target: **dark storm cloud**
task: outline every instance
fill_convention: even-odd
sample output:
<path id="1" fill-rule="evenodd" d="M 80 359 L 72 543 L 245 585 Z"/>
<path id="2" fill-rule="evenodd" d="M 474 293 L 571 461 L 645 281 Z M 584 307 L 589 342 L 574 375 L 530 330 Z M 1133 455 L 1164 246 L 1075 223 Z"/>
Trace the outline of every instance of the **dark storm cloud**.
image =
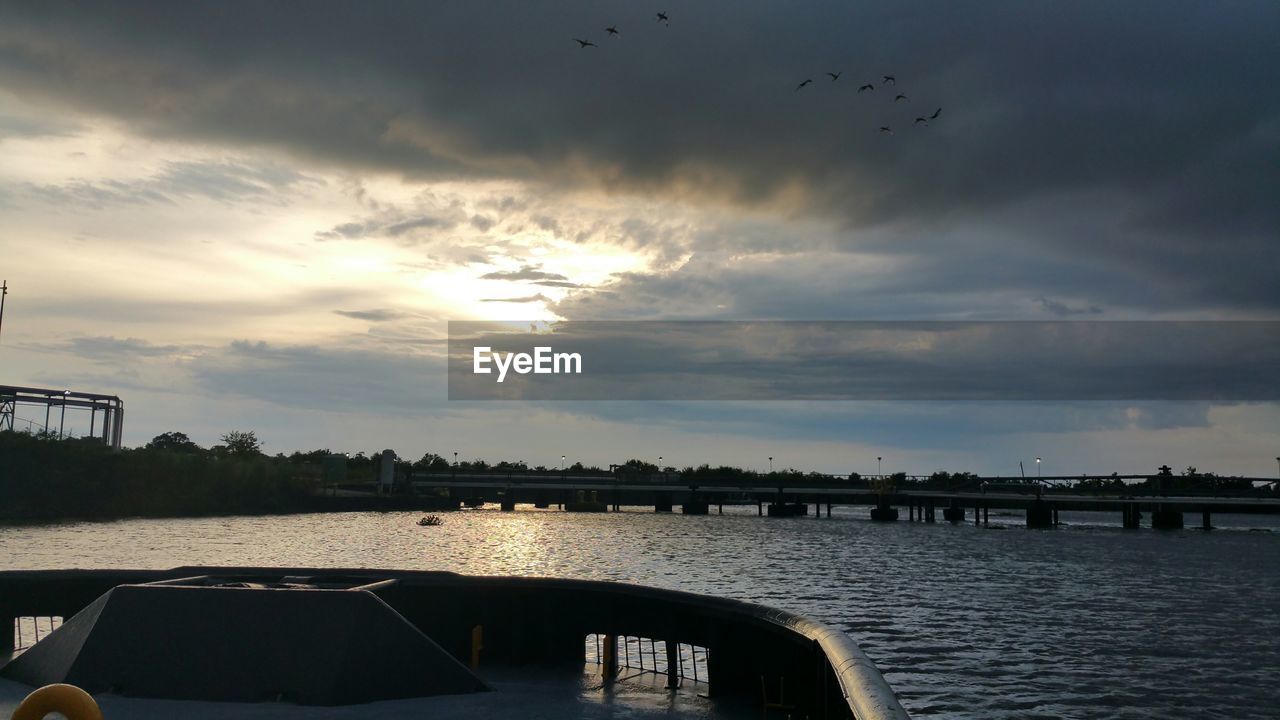
<path id="1" fill-rule="evenodd" d="M 264 200 L 284 205 L 280 192 L 297 186 L 317 184 L 321 181 L 273 163 L 207 162 L 178 161 L 167 163 L 161 171 L 151 176 L 128 180 L 110 179 L 98 181 L 74 180 L 61 184 L 26 184 L 23 188 L 28 194 L 59 205 L 79 206 L 98 209 L 119 205 L 174 204 L 178 199 L 201 197 L 223 202 L 250 200 Z"/>
<path id="2" fill-rule="evenodd" d="M 652 402 L 648 403 L 594 401 L 590 402 L 521 403 L 523 408 L 540 407 L 590 422 L 600 420 L 676 427 L 691 432 L 730 432 L 767 439 L 846 442 L 852 437 L 893 447 L 971 450 L 976 442 L 1013 433 L 1056 433 L 1209 427 L 1209 403 L 1007 403 L 985 402 L 941 403 L 841 403 L 821 404 L 789 402 L 747 403 Z M 214 395 L 256 398 L 289 408 L 360 411 L 418 417 L 425 413 L 440 416 L 478 406 L 445 400 L 445 360 L 439 355 L 237 341 L 227 345 L 186 348 L 193 356 L 182 365 L 200 391 Z"/>
<path id="3" fill-rule="evenodd" d="M 534 295 L 521 297 L 505 298 L 482 298 L 480 302 L 491 303 L 514 303 L 523 304 L 541 302 L 548 302 L 550 299 L 540 293 Z"/>
<path id="4" fill-rule="evenodd" d="M 34 347 L 65 352 L 97 362 L 124 362 L 146 358 L 156 358 L 169 357 L 193 351 L 193 346 L 165 345 L 158 345 L 145 340 L 134 338 L 117 338 L 110 336 L 91 336 L 74 338 L 61 343 L 40 345 Z"/>
<path id="5" fill-rule="evenodd" d="M 14 138 L 62 137 L 71 135 L 80 130 L 79 126 L 66 120 L 50 118 L 40 118 L 0 111 L 0 140 Z"/>
<path id="6" fill-rule="evenodd" d="M 368 310 L 334 310 L 333 312 L 338 315 L 354 319 L 364 320 L 372 322 L 383 322 L 400 319 L 406 316 L 403 312 L 387 309 L 370 309 Z"/>
<path id="7" fill-rule="evenodd" d="M 28 300 L 25 305 L 26 310 L 39 316 L 54 318 L 69 318 L 81 322 L 107 324 L 124 322 L 137 323 L 167 323 L 179 327 L 195 324 L 209 329 L 221 323 L 233 324 L 249 318 L 276 317 L 289 315 L 338 302 L 358 302 L 367 298 L 364 292 L 342 288 L 279 293 L 269 298 L 249 299 L 202 299 L 174 298 L 159 302 L 151 298 L 125 298 L 107 295 L 86 295 L 73 298 L 45 298 Z"/>
<path id="8" fill-rule="evenodd" d="M 413 230 L 422 228 L 429 229 L 446 229 L 452 227 L 454 223 L 450 220 L 434 217 L 420 217 L 396 223 L 389 226 L 385 229 L 387 234 L 394 237 L 403 235 Z"/>
<path id="9" fill-rule="evenodd" d="M 212 348 L 188 366 L 196 383 L 204 392 L 264 400 L 284 406 L 329 411 L 360 411 L 405 414 L 420 413 L 430 407 L 436 414 L 448 414 L 439 399 L 443 393 L 444 359 L 427 355 L 373 352 L 365 350 L 269 344 L 265 342 L 238 341 L 224 347 Z"/>
<path id="10" fill-rule="evenodd" d="M 567 281 L 567 277 L 561 274 L 541 270 L 538 266 L 527 265 L 515 271 L 495 271 L 482 275 L 480 279 L 517 281 L 521 280 L 536 281 Z"/>
<path id="11" fill-rule="evenodd" d="M 1072 306 L 1067 303 L 1041 296 L 1037 301 L 1045 311 L 1056 316 L 1061 317 L 1080 315 L 1095 315 L 1104 313 L 1101 307 L 1095 306 Z"/>
<path id="12" fill-rule="evenodd" d="M 942 267 L 972 268 L 974 284 L 997 285 L 988 257 L 1018 271 L 1001 251 L 1030 245 L 1042 256 L 1119 273 L 1128 287 L 1082 275 L 1071 293 L 1114 300 L 1153 292 L 1144 304 L 1277 309 L 1280 297 L 1273 275 L 1279 226 L 1280 146 L 1280 5 L 1262 0 L 1224 4 L 1180 2 L 978 3 L 704 2 L 673 7 L 670 27 L 653 22 L 651 8 L 582 2 L 338 3 L 137 4 L 125 10 L 100 4 L 32 3 L 5 11 L 0 30 L 0 84 L 15 93 L 127 119 L 137 131 L 157 136 L 279 147 L 325 161 L 427 177 L 517 177 L 564 185 L 758 205 L 796 216 L 816 213 L 839 219 L 853 231 L 890 225 L 916 228 L 917 243 L 881 243 L 884 252 L 938 253 Z M 624 38 L 582 52 L 569 40 L 617 22 Z M 911 102 L 894 103 L 890 86 L 856 94 L 855 87 L 892 72 Z M 946 243 L 944 235 L 968 225 L 971 243 Z M 943 114 L 925 127 L 912 120 L 939 107 Z M 821 78 L 828 69 L 847 73 L 838 83 Z M 796 93 L 799 78 L 821 79 Z"/>
<path id="13" fill-rule="evenodd" d="M 372 219 L 343 223 L 335 226 L 329 230 L 317 232 L 315 236 L 317 240 L 354 239 L 361 239 L 369 237 L 384 236 L 404 241 L 413 242 L 416 231 L 446 229 L 453 227 L 453 221 L 443 218 L 426 216 L 403 220 Z"/>
<path id="14" fill-rule="evenodd" d="M 1280 398 L 1280 322 L 563 322 L 532 332 L 495 331 L 493 322 L 449 322 L 449 393 L 454 400 L 981 400 L 1079 401 L 1084 400 L 1273 401 Z M 546 368 L 536 374 L 499 371 L 491 358 L 488 374 L 474 371 L 477 353 L 534 353 L 537 346 L 546 352 Z M 577 371 L 553 372 L 552 352 L 577 354 Z"/>

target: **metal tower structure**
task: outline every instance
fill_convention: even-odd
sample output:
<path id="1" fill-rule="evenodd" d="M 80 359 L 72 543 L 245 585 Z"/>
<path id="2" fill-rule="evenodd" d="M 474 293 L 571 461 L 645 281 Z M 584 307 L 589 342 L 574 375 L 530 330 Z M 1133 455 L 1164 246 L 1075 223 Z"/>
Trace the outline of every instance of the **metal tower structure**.
<path id="1" fill-rule="evenodd" d="M 17 407 L 21 405 L 41 407 L 45 409 L 44 431 L 51 431 L 51 414 L 56 408 L 59 414 L 59 436 L 64 432 L 66 408 L 88 409 L 90 414 L 90 427 L 89 436 L 98 437 L 115 449 L 119 449 L 122 443 L 124 410 L 123 400 L 118 396 L 58 389 L 11 386 L 0 385 L 0 430 L 13 430 Z M 100 412 L 102 416 L 100 427 L 98 417 Z"/>

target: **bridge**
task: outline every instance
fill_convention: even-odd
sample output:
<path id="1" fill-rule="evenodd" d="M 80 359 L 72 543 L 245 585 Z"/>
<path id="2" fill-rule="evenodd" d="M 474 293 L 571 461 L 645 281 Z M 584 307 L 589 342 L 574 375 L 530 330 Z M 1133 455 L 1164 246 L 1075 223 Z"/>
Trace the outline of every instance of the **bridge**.
<path id="1" fill-rule="evenodd" d="M 416 492 L 445 496 L 462 504 L 498 503 L 506 511 L 521 503 L 573 511 L 599 512 L 618 511 L 623 506 L 651 506 L 658 512 L 671 512 L 677 504 L 684 514 L 707 514 L 714 505 L 722 513 L 724 505 L 757 505 L 757 514 L 775 517 L 822 516 L 823 505 L 829 518 L 833 506 L 871 506 L 872 520 L 898 521 L 900 507 L 906 506 L 909 521 L 936 522 L 939 507 L 944 521 L 988 524 L 991 509 L 1025 510 L 1028 527 L 1053 527 L 1063 510 L 1116 511 L 1124 528 L 1139 528 L 1144 513 L 1150 513 L 1152 528 L 1183 528 L 1185 513 L 1200 513 L 1201 527 L 1210 529 L 1213 512 L 1280 514 L 1280 500 L 1274 478 L 1187 478 L 1164 475 L 1045 476 L 1040 478 L 964 476 L 955 488 L 929 487 L 930 478 L 919 476 L 877 477 L 855 480 L 837 476 L 779 474 L 729 478 L 681 477 L 677 472 L 594 474 L 495 472 L 444 473 L 415 473 L 410 480 Z M 1125 490 L 1089 492 L 1068 486 L 1090 481 L 1124 484 Z M 1232 485 L 1233 490 L 1223 491 L 1217 483 Z M 1176 480 L 1188 487 L 1170 488 Z"/>

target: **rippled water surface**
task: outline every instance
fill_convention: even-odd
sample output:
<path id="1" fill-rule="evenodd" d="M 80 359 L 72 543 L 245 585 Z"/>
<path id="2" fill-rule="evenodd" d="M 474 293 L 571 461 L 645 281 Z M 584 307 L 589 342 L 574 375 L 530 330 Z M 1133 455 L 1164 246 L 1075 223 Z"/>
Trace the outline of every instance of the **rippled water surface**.
<path id="1" fill-rule="evenodd" d="M 738 598 L 805 613 L 849 632 L 877 663 L 914 716 L 1008 718 L 1278 718 L 1280 714 L 1280 529 L 1272 517 L 1215 516 L 1216 531 L 1121 531 L 1118 516 L 1063 513 L 1064 528 L 1028 531 L 1017 516 L 993 516 L 993 527 L 913 523 L 872 524 L 860 510 L 835 509 L 835 518 L 758 519 L 754 506 L 701 517 L 635 511 L 597 516 L 526 509 L 511 514 L 485 510 L 447 514 L 441 527 L 418 528 L 413 513 L 369 513 L 80 523 L 33 528 L 0 528 L 0 568 L 162 568 L 186 564 L 382 567 L 620 580 Z"/>

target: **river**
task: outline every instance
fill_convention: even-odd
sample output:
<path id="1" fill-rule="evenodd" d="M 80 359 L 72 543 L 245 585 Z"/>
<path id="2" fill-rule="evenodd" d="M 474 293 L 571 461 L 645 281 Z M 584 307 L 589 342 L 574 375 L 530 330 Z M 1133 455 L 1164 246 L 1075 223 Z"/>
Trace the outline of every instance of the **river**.
<path id="1" fill-rule="evenodd" d="M 512 514 L 489 509 L 445 514 L 442 527 L 417 527 L 413 513 L 365 513 L 122 521 L 0 528 L 0 568 L 163 568 L 187 564 L 378 567 L 619 580 L 737 598 L 804 613 L 849 632 L 874 659 L 915 718 L 1278 718 L 1280 710 L 1280 520 L 1262 516 L 1215 516 L 1216 531 L 1121 530 L 1119 514 L 1062 513 L 1063 526 L 1053 530 L 1026 530 L 1019 515 L 995 515 L 991 529 L 965 524 L 871 523 L 864 509 L 836 508 L 833 518 L 759 519 L 753 507 L 725 508 L 725 515 L 687 516 L 624 508 L 624 514 L 574 514 L 521 507 Z"/>

